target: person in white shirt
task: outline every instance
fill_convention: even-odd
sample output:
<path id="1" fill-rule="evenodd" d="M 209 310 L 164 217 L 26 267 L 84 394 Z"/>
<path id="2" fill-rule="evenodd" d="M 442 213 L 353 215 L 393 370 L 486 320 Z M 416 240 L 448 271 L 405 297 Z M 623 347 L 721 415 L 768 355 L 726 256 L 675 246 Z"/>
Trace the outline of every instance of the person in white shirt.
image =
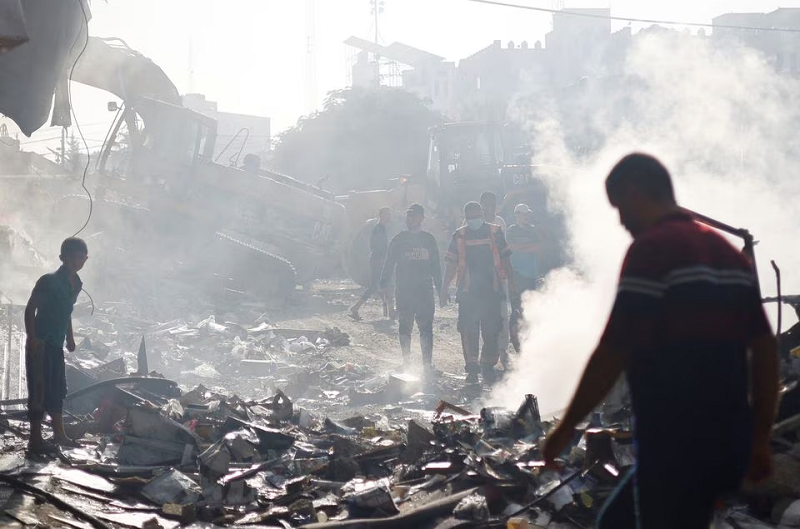
<path id="1" fill-rule="evenodd" d="M 501 217 L 497 215 L 497 198 L 494 192 L 487 191 L 482 193 L 480 199 L 480 203 L 483 208 L 484 214 L 484 221 L 490 224 L 495 224 L 500 226 L 504 233 L 507 231 L 506 221 Z"/>

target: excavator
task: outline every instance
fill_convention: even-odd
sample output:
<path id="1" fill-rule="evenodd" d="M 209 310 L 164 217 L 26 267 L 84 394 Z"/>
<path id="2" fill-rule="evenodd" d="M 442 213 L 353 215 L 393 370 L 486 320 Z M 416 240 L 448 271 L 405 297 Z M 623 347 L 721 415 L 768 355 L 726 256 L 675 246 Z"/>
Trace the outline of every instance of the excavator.
<path id="1" fill-rule="evenodd" d="M 298 283 L 305 283 L 341 265 L 346 227 L 345 208 L 330 192 L 281 174 L 251 166 L 247 169 L 219 164 L 213 160 L 217 124 L 213 118 L 184 107 L 177 89 L 160 67 L 119 40 L 91 37 L 73 72 L 71 80 L 112 93 L 124 101 L 121 106 L 109 105 L 117 114 L 96 162 L 95 195 L 89 228 L 107 242 L 103 251 L 130 255 L 161 255 L 161 266 L 180 274 L 190 274 L 210 286 L 284 299 L 288 297 Z M 76 195 L 64 198 L 54 213 L 62 225 L 71 213 L 78 226 L 88 207 L 74 204 L 89 198 Z"/>
<path id="2" fill-rule="evenodd" d="M 489 188 L 503 199 L 501 214 L 508 216 L 517 202 L 526 202 L 546 220 L 545 189 L 530 165 L 509 163 L 508 133 L 502 124 L 480 122 L 449 124 L 431 128 L 428 171 L 425 175 L 402 175 L 393 189 L 355 192 L 339 197 L 321 188 L 253 164 L 237 167 L 219 164 L 213 158 L 217 136 L 217 122 L 211 117 L 184 107 L 178 90 L 160 67 L 119 39 L 90 38 L 72 73 L 71 80 L 106 91 L 122 99 L 122 106 L 108 105 L 117 114 L 95 162 L 94 199 L 90 210 L 87 196 L 75 195 L 64 197 L 53 211 L 59 224 L 82 225 L 89 210 L 93 214 L 87 229 L 97 235 L 93 244 L 104 256 L 119 257 L 108 269 L 118 268 L 139 255 L 157 256 L 158 276 L 173 273 L 211 289 L 226 289 L 284 301 L 300 286 L 344 268 L 359 284 L 368 281 L 368 231 L 374 220 L 365 222 L 383 205 L 401 214 L 411 202 L 424 203 L 430 212 L 428 226 L 443 246 L 461 220 L 461 206 Z"/>

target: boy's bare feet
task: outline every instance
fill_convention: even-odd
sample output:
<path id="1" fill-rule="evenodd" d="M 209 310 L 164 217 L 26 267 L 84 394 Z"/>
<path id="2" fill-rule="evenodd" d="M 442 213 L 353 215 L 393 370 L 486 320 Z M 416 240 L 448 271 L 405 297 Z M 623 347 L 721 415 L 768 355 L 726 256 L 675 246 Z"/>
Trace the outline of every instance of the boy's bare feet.
<path id="1" fill-rule="evenodd" d="M 28 442 L 27 453 L 34 455 L 50 455 L 58 453 L 58 446 L 48 441 L 41 440 L 37 442 Z"/>

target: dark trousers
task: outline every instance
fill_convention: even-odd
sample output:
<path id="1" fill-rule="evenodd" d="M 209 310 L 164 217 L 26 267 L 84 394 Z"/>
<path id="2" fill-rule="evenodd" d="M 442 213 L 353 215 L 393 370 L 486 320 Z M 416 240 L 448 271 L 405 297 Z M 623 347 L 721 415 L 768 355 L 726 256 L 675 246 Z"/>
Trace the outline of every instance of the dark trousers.
<path id="1" fill-rule="evenodd" d="M 480 370 L 491 370 L 499 360 L 498 339 L 503 326 L 501 312 L 501 304 L 505 302 L 501 293 L 491 293 L 487 295 L 478 295 L 471 293 L 461 293 L 459 299 L 458 330 L 461 336 L 466 373 L 476 373 Z M 481 336 L 483 340 L 482 350 L 479 346 Z"/>
<path id="2" fill-rule="evenodd" d="M 520 352 L 520 333 L 523 321 L 523 312 L 521 302 L 522 295 L 527 291 L 536 290 L 541 280 L 527 277 L 515 272 L 514 277 L 517 294 L 512 296 L 511 303 L 512 313 L 510 319 L 510 326 L 511 342 L 516 352 Z"/>
<path id="3" fill-rule="evenodd" d="M 511 302 L 512 310 L 517 310 L 521 309 L 521 298 L 523 293 L 528 291 L 535 290 L 538 288 L 540 281 L 538 278 L 530 278 L 515 272 L 514 275 L 515 286 L 516 290 L 519 295 L 513 296 Z"/>
<path id="4" fill-rule="evenodd" d="M 398 285 L 396 296 L 398 322 L 399 326 L 399 341 L 404 358 L 408 358 L 410 354 L 411 336 L 415 319 L 420 333 L 420 345 L 424 365 L 431 365 L 433 345 L 433 322 L 435 311 L 434 293 L 432 289 L 420 292 L 406 292 Z"/>
<path id="5" fill-rule="evenodd" d="M 380 279 L 381 277 L 384 261 L 385 260 L 371 257 L 370 260 L 370 283 L 360 298 L 360 305 L 366 303 L 374 294 L 378 292 Z"/>
<path id="6" fill-rule="evenodd" d="M 26 351 L 25 361 L 28 396 L 28 419 L 34 421 L 42 421 L 45 411 L 51 416 L 62 413 L 63 409 L 63 402 L 67 392 L 65 362 L 63 348 L 48 344 L 38 348 L 35 352 Z"/>
<path id="7" fill-rule="evenodd" d="M 665 442 L 664 451 L 651 457 L 640 458 L 639 462 L 625 477 L 604 506 L 598 516 L 597 529 L 708 529 L 715 507 L 716 501 L 735 491 L 738 487 L 745 472 L 749 459 L 749 441 L 740 439 L 720 439 L 708 443 L 699 439 L 694 443 L 687 443 L 685 451 Z"/>

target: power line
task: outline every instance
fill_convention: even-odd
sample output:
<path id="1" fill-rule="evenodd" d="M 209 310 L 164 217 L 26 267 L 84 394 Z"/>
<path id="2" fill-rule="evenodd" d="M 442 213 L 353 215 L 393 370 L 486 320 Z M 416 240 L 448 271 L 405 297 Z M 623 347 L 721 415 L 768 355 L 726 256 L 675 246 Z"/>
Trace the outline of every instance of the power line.
<path id="1" fill-rule="evenodd" d="M 759 27 L 704 23 L 649 19 L 627 17 L 609 16 L 593 13 L 551 9 L 546 8 L 522 5 L 503 2 L 492 0 L 464 0 L 464 1 L 489 5 L 548 13 L 589 18 L 595 18 L 627 22 L 698 27 L 717 29 L 728 29 L 752 31 L 761 31 L 795 33 L 800 33 L 800 28 Z"/>
<path id="2" fill-rule="evenodd" d="M 55 137 L 41 138 L 33 139 L 28 141 L 20 142 L 20 146 L 23 146 L 31 144 L 60 140 L 60 136 L 53 136 Z M 102 140 L 89 138 L 85 138 L 85 141 L 92 142 L 101 143 L 104 141 Z"/>

